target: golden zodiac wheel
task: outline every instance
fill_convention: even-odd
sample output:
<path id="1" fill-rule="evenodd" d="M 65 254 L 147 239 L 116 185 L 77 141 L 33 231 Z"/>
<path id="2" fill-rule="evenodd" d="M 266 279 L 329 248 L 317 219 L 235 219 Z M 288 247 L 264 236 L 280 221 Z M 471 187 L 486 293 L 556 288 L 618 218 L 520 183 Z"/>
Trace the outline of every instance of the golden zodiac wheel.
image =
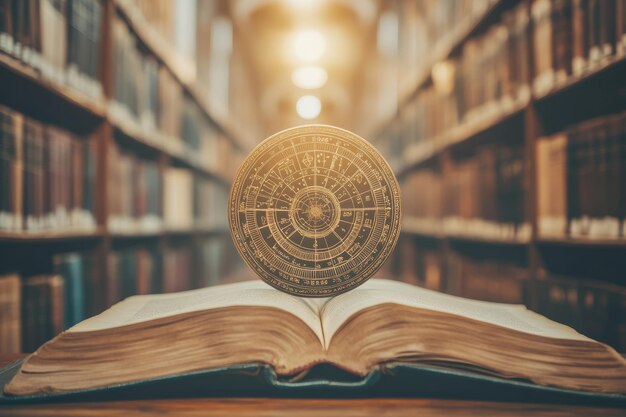
<path id="1" fill-rule="evenodd" d="M 234 181 L 229 200 L 229 223 L 234 244 L 244 260 L 265 282 L 290 294 L 307 297 L 328 297 L 347 291 L 363 283 L 379 269 L 394 248 L 400 232 L 401 210 L 398 182 L 388 164 L 373 146 L 355 134 L 335 127 L 322 125 L 308 125 L 289 129 L 271 136 L 256 147 L 241 165 Z"/>

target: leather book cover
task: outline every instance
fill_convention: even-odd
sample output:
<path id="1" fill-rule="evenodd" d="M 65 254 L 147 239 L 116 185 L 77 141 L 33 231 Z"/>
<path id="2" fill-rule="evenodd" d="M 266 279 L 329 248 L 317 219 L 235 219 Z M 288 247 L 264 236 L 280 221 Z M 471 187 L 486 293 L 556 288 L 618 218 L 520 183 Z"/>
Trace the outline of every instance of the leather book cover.
<path id="1" fill-rule="evenodd" d="M 525 381 L 504 379 L 462 370 L 443 369 L 435 366 L 394 363 L 383 364 L 365 377 L 356 377 L 331 366 L 321 365 L 313 369 L 302 379 L 285 379 L 276 375 L 272 367 L 264 364 L 254 363 L 218 368 L 87 390 L 59 393 L 48 393 L 16 397 L 3 395 L 3 388 L 19 370 L 23 359 L 8 365 L 0 371 L 0 404 L 41 403 L 79 401 L 127 400 L 134 399 L 212 397 L 281 397 L 302 398 L 416 397 L 546 403 L 559 403 L 593 405 L 626 405 L 626 395 L 593 393 L 540 386 Z"/>

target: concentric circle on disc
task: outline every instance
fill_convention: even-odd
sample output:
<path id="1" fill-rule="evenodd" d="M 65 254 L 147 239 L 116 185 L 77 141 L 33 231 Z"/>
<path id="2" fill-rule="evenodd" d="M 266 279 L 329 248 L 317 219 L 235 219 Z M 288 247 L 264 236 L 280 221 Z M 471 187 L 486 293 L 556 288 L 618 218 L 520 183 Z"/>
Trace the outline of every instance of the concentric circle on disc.
<path id="1" fill-rule="evenodd" d="M 269 137 L 255 148 L 240 167 L 231 190 L 229 204 L 229 223 L 234 244 L 246 263 L 267 283 L 290 294 L 307 297 L 328 297 L 347 291 L 363 283 L 377 271 L 391 253 L 399 237 L 401 216 L 399 185 L 389 165 L 373 146 L 358 136 L 345 130 L 326 125 L 307 125 L 286 130 Z"/>

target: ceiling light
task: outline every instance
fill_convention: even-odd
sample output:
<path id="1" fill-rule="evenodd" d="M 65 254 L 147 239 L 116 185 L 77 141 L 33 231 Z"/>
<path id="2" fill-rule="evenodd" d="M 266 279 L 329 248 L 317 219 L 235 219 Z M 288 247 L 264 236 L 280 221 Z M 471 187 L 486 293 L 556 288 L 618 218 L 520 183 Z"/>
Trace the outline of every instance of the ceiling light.
<path id="1" fill-rule="evenodd" d="M 321 102 L 318 97 L 311 95 L 306 95 L 299 98 L 296 104 L 296 110 L 299 116 L 304 119 L 314 119 L 320 114 L 321 110 Z"/>
<path id="2" fill-rule="evenodd" d="M 294 85 L 303 89 L 316 89 L 321 87 L 326 84 L 328 77 L 327 72 L 324 68 L 317 66 L 311 66 L 307 67 L 302 67 L 294 69 L 291 75 L 291 79 Z"/>
<path id="3" fill-rule="evenodd" d="M 294 38 L 294 44 L 293 44 L 295 56 L 302 61 L 307 62 L 314 62 L 321 58 L 325 51 L 326 47 L 326 42 L 324 36 L 319 31 L 313 30 L 306 30 L 297 33 Z"/>

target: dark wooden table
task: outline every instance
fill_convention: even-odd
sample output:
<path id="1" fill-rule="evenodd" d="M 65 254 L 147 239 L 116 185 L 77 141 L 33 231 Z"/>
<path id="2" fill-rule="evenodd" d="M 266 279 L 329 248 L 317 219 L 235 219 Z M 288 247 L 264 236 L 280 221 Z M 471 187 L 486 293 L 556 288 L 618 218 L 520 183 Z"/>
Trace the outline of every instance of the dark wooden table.
<path id="1" fill-rule="evenodd" d="M 355 416 L 418 416 L 422 417 L 439 416 L 552 416 L 556 417 L 567 416 L 626 416 L 626 410 L 613 408 L 600 408 L 560 405 L 529 404 L 419 399 L 313 399 L 231 398 L 225 399 L 206 399 L 92 402 L 80 403 L 67 403 L 19 406 L 0 406 L 0 416 L 18 417 L 23 416 L 86 416 L 93 417 L 116 416 L 204 416 L 253 416 L 257 417 L 332 416 L 350 417 Z M 0 367 L 20 357 L 19 355 L 0 355 Z"/>

